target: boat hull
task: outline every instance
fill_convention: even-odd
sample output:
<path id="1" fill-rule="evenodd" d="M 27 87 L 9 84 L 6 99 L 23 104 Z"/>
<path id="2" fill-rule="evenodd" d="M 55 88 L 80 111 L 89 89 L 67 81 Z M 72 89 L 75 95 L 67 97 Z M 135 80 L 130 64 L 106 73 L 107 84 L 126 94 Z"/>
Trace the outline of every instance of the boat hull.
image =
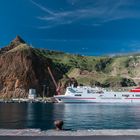
<path id="1" fill-rule="evenodd" d="M 58 95 L 54 96 L 55 98 L 58 102 L 71 103 L 140 103 L 140 88 L 138 89 L 136 88 L 134 93 L 134 90 L 133 90 L 125 92 L 113 91 L 108 91 L 101 89 L 100 89 L 96 87 L 94 88 L 84 86 L 82 87 L 67 87 L 64 95 Z M 137 93 L 136 91 L 137 89 Z"/>
<path id="2" fill-rule="evenodd" d="M 66 103 L 140 103 L 140 98 L 123 98 L 125 99 L 119 98 L 99 98 L 101 99 L 93 98 L 82 98 L 68 97 L 55 96 L 55 100 L 56 98 L 57 102 Z"/>

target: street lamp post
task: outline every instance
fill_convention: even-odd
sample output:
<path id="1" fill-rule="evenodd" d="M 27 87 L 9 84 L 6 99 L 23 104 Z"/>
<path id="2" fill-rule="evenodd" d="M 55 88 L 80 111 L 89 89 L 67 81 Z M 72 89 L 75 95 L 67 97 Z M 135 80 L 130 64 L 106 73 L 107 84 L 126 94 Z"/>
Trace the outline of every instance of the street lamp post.
<path id="1" fill-rule="evenodd" d="M 43 98 L 44 100 L 45 93 L 46 85 L 43 85 Z"/>
<path id="2" fill-rule="evenodd" d="M 47 85 L 47 97 L 49 97 L 49 87 Z"/>

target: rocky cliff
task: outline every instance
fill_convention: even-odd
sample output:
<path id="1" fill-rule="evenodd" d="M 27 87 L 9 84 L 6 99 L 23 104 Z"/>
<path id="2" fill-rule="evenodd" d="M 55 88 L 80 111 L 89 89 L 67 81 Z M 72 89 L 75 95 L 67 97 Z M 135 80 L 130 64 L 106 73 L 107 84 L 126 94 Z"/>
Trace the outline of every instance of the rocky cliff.
<path id="1" fill-rule="evenodd" d="M 30 47 L 20 36 L 17 36 L 10 44 L 5 47 L 0 49 L 0 98 L 23 97 L 27 97 L 29 88 L 36 88 L 38 97 L 43 95 L 43 85 L 46 85 L 46 92 L 45 92 L 47 96 L 51 96 L 56 93 L 56 89 L 53 81 L 48 70 L 48 66 L 50 68 L 54 77 L 56 81 L 61 88 L 63 92 L 67 86 L 71 84 L 78 85 L 84 85 L 108 87 L 116 87 L 118 90 L 118 87 L 127 87 L 139 85 L 140 81 L 140 54 L 127 55 L 111 57 L 107 56 L 101 57 L 87 56 L 75 55 L 69 54 L 62 52 L 51 51 L 46 49 L 39 49 Z"/>
<path id="2" fill-rule="evenodd" d="M 42 96 L 43 86 L 44 85 L 46 85 L 47 94 L 50 96 L 55 93 L 55 88 L 51 78 L 48 71 L 47 67 L 51 67 L 50 68 L 56 79 L 57 82 L 62 77 L 61 73 L 56 69 L 54 69 L 55 65 L 49 58 L 43 56 L 36 53 L 33 48 L 26 44 L 24 40 L 17 36 L 9 45 L 5 47 L 0 50 L 0 96 L 1 98 L 22 97 L 27 97 L 29 88 L 35 88 L 37 91 L 38 96 Z"/>

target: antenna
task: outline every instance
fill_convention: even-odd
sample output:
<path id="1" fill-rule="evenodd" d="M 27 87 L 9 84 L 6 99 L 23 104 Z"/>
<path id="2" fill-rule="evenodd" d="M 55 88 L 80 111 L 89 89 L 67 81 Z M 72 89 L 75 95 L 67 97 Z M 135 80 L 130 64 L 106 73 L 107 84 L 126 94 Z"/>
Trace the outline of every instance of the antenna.
<path id="1" fill-rule="evenodd" d="M 30 47 L 33 48 L 34 48 L 31 42 Z"/>

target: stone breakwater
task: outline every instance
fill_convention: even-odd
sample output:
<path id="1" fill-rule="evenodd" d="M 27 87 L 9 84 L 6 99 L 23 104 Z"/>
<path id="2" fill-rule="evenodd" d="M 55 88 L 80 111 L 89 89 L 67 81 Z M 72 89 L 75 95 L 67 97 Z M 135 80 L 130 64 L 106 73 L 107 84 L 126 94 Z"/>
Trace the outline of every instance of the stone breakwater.
<path id="1" fill-rule="evenodd" d="M 124 129 L 114 130 L 109 129 L 101 130 L 85 130 L 69 131 L 65 131 L 61 130 L 63 131 L 50 130 L 42 131 L 39 129 L 0 129 L 0 136 L 140 136 L 140 129 L 122 130 Z"/>

